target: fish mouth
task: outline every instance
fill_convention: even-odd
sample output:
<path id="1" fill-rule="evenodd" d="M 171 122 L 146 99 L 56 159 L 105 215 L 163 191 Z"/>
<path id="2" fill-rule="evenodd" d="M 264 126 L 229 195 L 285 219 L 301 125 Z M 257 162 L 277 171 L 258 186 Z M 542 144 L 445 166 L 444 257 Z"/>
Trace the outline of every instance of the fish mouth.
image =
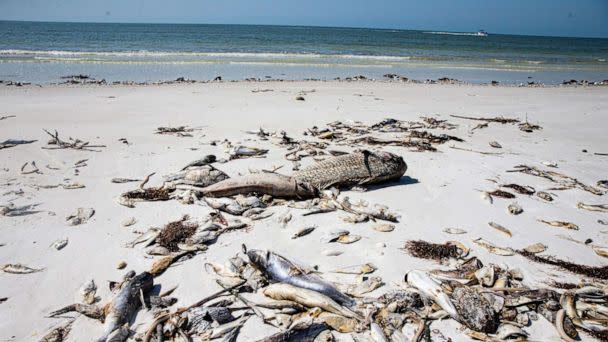
<path id="1" fill-rule="evenodd" d="M 260 250 L 250 250 L 246 253 L 250 261 L 254 267 L 262 271 L 263 271 L 267 268 L 267 264 L 268 256 L 269 252 L 264 252 Z"/>

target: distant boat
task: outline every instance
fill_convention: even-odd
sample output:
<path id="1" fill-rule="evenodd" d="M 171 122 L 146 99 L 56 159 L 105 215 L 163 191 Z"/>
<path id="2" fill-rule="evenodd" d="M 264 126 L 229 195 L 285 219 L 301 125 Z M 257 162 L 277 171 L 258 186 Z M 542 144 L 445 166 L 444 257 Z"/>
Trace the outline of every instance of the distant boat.
<path id="1" fill-rule="evenodd" d="M 476 33 L 475 34 L 476 36 L 480 36 L 484 37 L 488 36 L 488 33 L 484 30 L 480 30 Z"/>

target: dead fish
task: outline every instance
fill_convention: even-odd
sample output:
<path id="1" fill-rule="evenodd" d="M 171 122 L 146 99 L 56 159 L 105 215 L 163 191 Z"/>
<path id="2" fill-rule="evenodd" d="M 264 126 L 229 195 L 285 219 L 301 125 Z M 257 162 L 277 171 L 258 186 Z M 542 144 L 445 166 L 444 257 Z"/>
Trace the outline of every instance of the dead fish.
<path id="1" fill-rule="evenodd" d="M 608 248 L 605 247 L 593 246 L 593 251 L 598 255 L 603 257 L 608 258 Z"/>
<path id="2" fill-rule="evenodd" d="M 443 290 L 440 283 L 425 272 L 417 270 L 412 270 L 405 274 L 405 281 L 412 286 L 420 291 L 421 293 L 435 302 L 453 318 L 457 320 L 459 316 L 455 307 L 448 296 Z"/>
<path id="3" fill-rule="evenodd" d="M 535 189 L 533 187 L 529 186 L 524 186 L 516 184 L 510 183 L 512 184 L 505 184 L 500 186 L 504 187 L 509 188 L 514 190 L 515 191 L 520 194 L 529 195 L 531 195 L 535 193 Z"/>
<path id="4" fill-rule="evenodd" d="M 482 192 L 481 197 L 483 200 L 490 204 L 494 203 L 493 202 L 493 199 L 491 195 L 487 192 Z"/>
<path id="5" fill-rule="evenodd" d="M 121 222 L 121 224 L 124 228 L 125 227 L 131 226 L 135 224 L 137 221 L 135 217 L 130 217 L 125 219 Z"/>
<path id="6" fill-rule="evenodd" d="M 372 226 L 372 230 L 373 229 L 380 232 L 391 232 L 395 229 L 395 225 L 391 224 L 381 223 L 377 224 L 375 224 Z"/>
<path id="7" fill-rule="evenodd" d="M 314 198 L 317 194 L 317 190 L 308 183 L 299 181 L 294 178 L 276 173 L 265 173 L 261 174 L 255 174 L 227 179 L 206 187 L 200 191 L 204 196 L 217 197 L 225 197 L 240 194 L 247 194 L 251 193 L 264 194 L 281 198 Z"/>
<path id="8" fill-rule="evenodd" d="M 43 271 L 44 269 L 45 268 L 40 268 L 38 269 L 29 267 L 25 265 L 19 264 L 6 264 L 1 267 L 2 271 L 6 273 L 17 274 L 28 274 Z"/>
<path id="9" fill-rule="evenodd" d="M 585 204 L 581 202 L 580 201 L 577 205 L 577 208 L 591 211 L 604 212 L 608 212 L 608 204 L 596 204 L 598 205 Z"/>
<path id="10" fill-rule="evenodd" d="M 608 180 L 601 180 L 596 183 L 598 187 L 605 188 L 603 189 L 608 189 Z"/>
<path id="11" fill-rule="evenodd" d="M 501 190 L 494 190 L 496 191 L 488 192 L 489 196 L 496 197 L 504 198 L 508 199 L 515 198 L 516 196 L 508 192 Z"/>
<path id="12" fill-rule="evenodd" d="M 568 222 L 562 221 L 551 221 L 541 220 L 539 219 L 538 221 L 555 227 L 559 227 L 574 230 L 579 230 L 579 228 L 576 224 Z"/>
<path id="13" fill-rule="evenodd" d="M 125 183 L 134 182 L 138 182 L 142 181 L 141 179 L 137 179 L 123 178 L 112 178 L 111 181 L 113 183 Z"/>
<path id="14" fill-rule="evenodd" d="M 503 256 L 511 256 L 515 254 L 515 252 L 510 248 L 504 248 L 496 246 L 489 242 L 481 238 L 479 238 L 472 241 L 480 246 L 485 248 L 492 253 Z"/>
<path id="15" fill-rule="evenodd" d="M 515 202 L 511 204 L 510 204 L 507 209 L 508 209 L 508 212 L 514 215 L 518 215 L 522 213 L 523 212 L 523 208 L 516 202 Z"/>
<path id="16" fill-rule="evenodd" d="M 355 274 L 357 275 L 373 273 L 377 268 L 372 264 L 370 263 L 366 263 L 366 264 L 351 266 L 338 269 L 329 272 L 335 273 L 348 274 Z"/>
<path id="17" fill-rule="evenodd" d="M 206 155 L 201 159 L 196 160 L 187 164 L 187 165 L 182 168 L 182 171 L 185 170 L 190 167 L 196 167 L 203 166 L 214 163 L 217 159 L 215 155 L 209 154 L 211 155 Z"/>
<path id="18" fill-rule="evenodd" d="M 452 296 L 456 308 L 459 314 L 460 320 L 463 323 L 470 329 L 486 333 L 495 333 L 500 323 L 496 312 L 486 298 L 472 288 L 467 286 L 459 286 L 453 291 Z"/>
<path id="19" fill-rule="evenodd" d="M 382 329 L 377 323 L 373 322 L 370 325 L 370 333 L 373 341 L 376 342 L 389 342 L 385 335 Z"/>
<path id="20" fill-rule="evenodd" d="M 467 231 L 463 229 L 457 228 L 446 228 L 442 231 L 449 234 L 463 234 L 467 233 Z"/>
<path id="21" fill-rule="evenodd" d="M 343 285 L 339 285 L 340 290 L 345 293 L 354 297 L 362 297 L 366 294 L 375 290 L 380 287 L 384 285 L 381 278 L 379 277 L 360 276 L 354 284 Z"/>
<path id="22" fill-rule="evenodd" d="M 321 252 L 322 255 L 327 256 L 338 256 L 344 253 L 342 251 L 334 250 L 325 250 Z"/>
<path id="23" fill-rule="evenodd" d="M 191 252 L 189 251 L 185 251 L 174 255 L 166 256 L 154 262 L 152 265 L 149 273 L 153 276 L 157 276 L 163 273 L 167 269 L 176 261 L 180 258 Z"/>
<path id="24" fill-rule="evenodd" d="M 334 230 L 326 233 L 320 238 L 320 241 L 324 243 L 329 243 L 338 241 L 341 237 L 350 235 L 350 232 L 346 230 Z"/>
<path id="25" fill-rule="evenodd" d="M 510 237 L 512 237 L 512 234 L 510 230 L 501 225 L 494 222 L 489 222 L 488 225 L 493 228 L 509 236 Z"/>
<path id="26" fill-rule="evenodd" d="M 355 319 L 344 317 L 343 316 L 327 312 L 322 311 L 315 317 L 320 321 L 328 325 L 332 329 L 341 333 L 350 333 L 359 331 L 361 327 L 360 323 Z M 325 340 L 321 340 L 321 341 L 329 342 Z M 332 339 L 328 341 L 333 341 Z"/>
<path id="27" fill-rule="evenodd" d="M 306 227 L 293 234 L 291 238 L 294 239 L 304 236 L 309 234 L 317 228 L 313 226 L 314 227 Z"/>
<path id="28" fill-rule="evenodd" d="M 336 242 L 344 244 L 351 244 L 360 240 L 362 237 L 358 235 L 348 234 L 349 235 L 344 235 L 337 238 Z"/>
<path id="29" fill-rule="evenodd" d="M 269 284 L 263 291 L 263 294 L 275 300 L 290 300 L 310 308 L 318 307 L 326 311 L 346 317 L 360 319 L 361 317 L 356 313 L 334 301 L 333 299 L 321 293 L 316 291 L 298 287 L 284 283 Z"/>
<path id="30" fill-rule="evenodd" d="M 262 339 L 257 342 L 305 342 L 313 342 L 316 336 L 320 334 L 322 331 L 327 330 L 327 325 L 324 323 L 315 322 L 314 320 L 305 320 L 293 324 L 290 328 L 284 331 L 281 331 Z"/>
<path id="31" fill-rule="evenodd" d="M 67 223 L 72 226 L 87 223 L 88 220 L 94 215 L 95 211 L 93 208 L 78 208 L 76 213 L 68 216 L 66 218 Z"/>
<path id="32" fill-rule="evenodd" d="M 284 283 L 311 290 L 316 291 L 329 297 L 341 304 L 350 306 L 354 304 L 354 301 L 346 295 L 340 292 L 335 286 L 328 282 L 313 274 L 309 274 L 300 267 L 293 263 L 289 260 L 271 251 L 251 250 L 247 250 L 247 254 L 253 266 L 265 274 L 271 280 Z"/>
<path id="33" fill-rule="evenodd" d="M 549 202 L 553 201 L 553 197 L 548 193 L 546 192 L 540 191 L 536 193 L 537 197 L 538 197 L 544 200 Z"/>
<path id="34" fill-rule="evenodd" d="M 90 280 L 84 283 L 81 287 L 79 291 L 80 296 L 82 300 L 85 304 L 93 304 L 96 300 L 95 294 L 96 294 L 97 287 L 93 279 L 90 279 Z"/>
<path id="35" fill-rule="evenodd" d="M 236 159 L 246 157 L 258 157 L 266 154 L 269 151 L 266 149 L 262 149 L 253 147 L 241 146 L 243 145 L 239 146 L 236 146 L 231 149 L 228 153 L 230 157 L 230 159 Z"/>
<path id="36" fill-rule="evenodd" d="M 541 243 L 535 243 L 524 248 L 525 251 L 529 253 L 534 253 L 532 254 L 540 253 L 544 252 L 547 248 L 547 246 Z"/>
<path id="37" fill-rule="evenodd" d="M 489 141 L 489 145 L 494 148 L 500 148 L 498 149 L 502 148 L 501 144 L 499 144 L 499 143 L 495 141 L 491 141 L 490 143 Z"/>
<path id="38" fill-rule="evenodd" d="M 60 250 L 64 248 L 68 244 L 68 240 L 66 237 L 65 239 L 61 239 L 54 242 L 51 246 L 57 250 Z"/>
<path id="39" fill-rule="evenodd" d="M 608 220 L 606 220 L 598 219 L 597 222 L 602 225 L 608 225 Z"/>
<path id="40" fill-rule="evenodd" d="M 557 168 L 558 165 L 557 162 L 551 161 L 542 161 L 541 163 L 546 166 L 550 167 Z"/>
<path id="41" fill-rule="evenodd" d="M 66 313 L 75 311 L 96 319 L 103 321 L 105 326 L 104 333 L 105 334 L 96 341 L 107 341 L 111 334 L 116 334 L 117 330 L 122 329 L 124 325 L 129 323 L 132 317 L 139 309 L 141 305 L 141 295 L 149 292 L 153 286 L 153 278 L 151 274 L 146 271 L 127 280 L 116 293 L 106 306 L 102 308 L 95 305 L 73 304 L 53 312 L 48 315 L 54 317 Z"/>

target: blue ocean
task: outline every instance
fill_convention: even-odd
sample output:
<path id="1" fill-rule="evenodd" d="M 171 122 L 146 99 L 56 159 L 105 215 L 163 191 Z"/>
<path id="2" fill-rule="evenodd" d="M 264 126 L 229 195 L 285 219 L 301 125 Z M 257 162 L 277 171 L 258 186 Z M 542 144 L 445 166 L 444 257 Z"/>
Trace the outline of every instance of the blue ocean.
<path id="1" fill-rule="evenodd" d="M 57 23 L 0 21 L 0 79 L 44 84 L 58 82 L 66 75 L 83 74 L 109 81 L 157 81 L 185 77 L 196 80 L 208 80 L 220 76 L 226 80 L 241 80 L 247 78 L 276 79 L 331 79 L 359 75 L 379 79 L 389 73 L 420 80 L 447 77 L 473 83 L 485 83 L 495 80 L 503 83 L 540 82 L 553 84 L 572 79 L 595 81 L 608 80 L 608 39 L 570 38 L 490 34 L 486 36 L 468 33 L 376 29 L 282 26 L 163 24 Z"/>

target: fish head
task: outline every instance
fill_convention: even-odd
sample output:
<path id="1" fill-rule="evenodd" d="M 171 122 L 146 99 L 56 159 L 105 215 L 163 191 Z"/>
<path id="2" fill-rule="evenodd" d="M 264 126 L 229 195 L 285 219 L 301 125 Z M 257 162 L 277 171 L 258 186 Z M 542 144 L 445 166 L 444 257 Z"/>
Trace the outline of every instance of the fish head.
<path id="1" fill-rule="evenodd" d="M 370 170 L 373 170 L 375 181 L 394 180 L 399 179 L 407 171 L 407 165 L 402 157 L 392 153 L 383 151 L 375 152 L 364 150 L 363 153 L 366 160 L 365 162 Z"/>
<path id="2" fill-rule="evenodd" d="M 248 250 L 247 255 L 249 259 L 251 264 L 257 269 L 261 271 L 265 271 L 268 267 L 269 253 L 268 251 L 256 250 Z"/>

